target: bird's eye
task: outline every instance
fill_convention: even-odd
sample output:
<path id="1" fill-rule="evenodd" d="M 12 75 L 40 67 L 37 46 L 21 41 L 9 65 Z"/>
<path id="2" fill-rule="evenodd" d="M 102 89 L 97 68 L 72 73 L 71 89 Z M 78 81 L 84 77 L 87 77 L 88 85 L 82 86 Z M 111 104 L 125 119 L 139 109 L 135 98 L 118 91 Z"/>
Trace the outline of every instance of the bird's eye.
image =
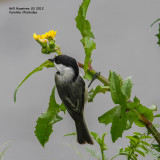
<path id="1" fill-rule="evenodd" d="M 58 60 L 54 61 L 57 63 L 55 64 L 60 64 L 60 61 Z"/>

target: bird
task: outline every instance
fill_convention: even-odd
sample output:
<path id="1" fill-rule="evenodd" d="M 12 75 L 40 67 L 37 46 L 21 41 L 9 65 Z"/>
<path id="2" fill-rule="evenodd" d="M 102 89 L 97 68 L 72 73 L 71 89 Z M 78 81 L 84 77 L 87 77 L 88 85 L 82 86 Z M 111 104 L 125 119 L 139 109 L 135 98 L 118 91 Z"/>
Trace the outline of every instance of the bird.
<path id="1" fill-rule="evenodd" d="M 84 107 L 88 99 L 88 88 L 82 76 L 79 72 L 79 69 L 77 61 L 73 58 L 67 55 L 59 55 L 51 59 L 48 60 L 52 62 L 53 62 L 55 67 L 58 70 L 55 74 L 55 83 L 58 93 L 58 94 L 64 105 L 69 114 L 74 121 L 75 123 L 77 134 L 77 140 L 79 144 L 94 144 L 86 124 L 84 114 Z"/>

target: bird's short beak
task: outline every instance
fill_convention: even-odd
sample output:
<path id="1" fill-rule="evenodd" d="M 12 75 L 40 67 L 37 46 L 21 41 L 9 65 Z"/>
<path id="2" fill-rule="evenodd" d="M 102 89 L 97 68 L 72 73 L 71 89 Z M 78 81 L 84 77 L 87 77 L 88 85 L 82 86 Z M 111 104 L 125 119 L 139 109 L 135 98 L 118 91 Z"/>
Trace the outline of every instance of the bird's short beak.
<path id="1" fill-rule="evenodd" d="M 54 58 L 52 59 L 48 59 L 49 61 L 54 62 L 55 59 Z"/>

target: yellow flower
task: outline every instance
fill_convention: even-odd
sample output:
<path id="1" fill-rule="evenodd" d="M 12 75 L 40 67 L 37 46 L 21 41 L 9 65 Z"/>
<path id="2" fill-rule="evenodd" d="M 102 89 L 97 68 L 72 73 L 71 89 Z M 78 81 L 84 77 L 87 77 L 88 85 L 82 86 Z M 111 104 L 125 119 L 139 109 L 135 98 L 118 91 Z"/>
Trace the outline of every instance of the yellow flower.
<path id="1" fill-rule="evenodd" d="M 57 31 L 52 30 L 48 32 L 48 36 L 54 38 L 56 35 Z"/>
<path id="2" fill-rule="evenodd" d="M 48 41 L 49 40 L 45 39 L 38 39 L 43 43 Z"/>
<path id="3" fill-rule="evenodd" d="M 56 35 L 57 31 L 51 30 L 50 31 L 45 33 L 45 34 L 40 35 L 36 35 L 34 32 L 33 37 L 35 40 L 40 40 L 40 41 L 47 42 L 46 38 L 47 39 L 48 38 L 52 38 L 53 40 Z M 44 41 L 44 40 L 45 40 L 46 41 Z"/>
<path id="4" fill-rule="evenodd" d="M 36 41 L 37 40 L 39 39 L 39 35 L 36 35 L 34 32 L 33 37 Z"/>
<path id="5" fill-rule="evenodd" d="M 40 37 L 40 39 L 46 39 L 46 34 L 42 34 Z"/>

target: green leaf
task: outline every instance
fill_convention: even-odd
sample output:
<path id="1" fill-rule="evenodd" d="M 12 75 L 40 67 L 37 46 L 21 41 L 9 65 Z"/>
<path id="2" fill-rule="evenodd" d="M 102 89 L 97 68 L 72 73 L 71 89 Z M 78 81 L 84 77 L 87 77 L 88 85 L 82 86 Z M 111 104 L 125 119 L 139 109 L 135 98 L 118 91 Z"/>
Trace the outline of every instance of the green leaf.
<path id="1" fill-rule="evenodd" d="M 122 93 L 127 97 L 127 101 L 131 96 L 131 92 L 133 84 L 131 80 L 131 77 L 127 77 L 129 78 L 125 79 L 122 85 Z"/>
<path id="2" fill-rule="evenodd" d="M 98 117 L 99 123 L 105 123 L 103 124 L 108 125 L 110 123 L 112 123 L 113 117 L 116 111 L 118 110 L 118 112 L 121 107 L 119 105 L 117 106 L 116 106 L 102 115 L 103 116 Z"/>
<path id="3" fill-rule="evenodd" d="M 131 136 L 127 136 L 125 137 L 135 142 L 136 144 L 139 138 L 137 137 Z"/>
<path id="4" fill-rule="evenodd" d="M 63 136 L 68 136 L 77 135 L 77 132 L 73 132 L 73 133 L 66 134 Z"/>
<path id="5" fill-rule="evenodd" d="M 154 124 L 152 125 L 156 128 L 160 128 L 160 124 Z"/>
<path id="6" fill-rule="evenodd" d="M 152 144 L 152 146 L 156 151 L 160 152 L 160 145 L 158 144 Z"/>
<path id="7" fill-rule="evenodd" d="M 93 87 L 92 89 L 89 93 L 88 98 L 88 102 L 93 102 L 93 100 L 98 93 L 104 93 L 105 95 L 106 91 L 108 91 L 110 87 L 108 86 L 102 86 L 98 85 L 95 89 Z"/>
<path id="8" fill-rule="evenodd" d="M 127 121 L 127 117 L 125 112 L 123 108 L 118 108 L 120 109 L 117 109 L 113 117 L 112 125 L 111 129 L 112 141 L 114 142 L 120 137 L 122 137 L 122 135 L 125 129 L 126 129 Z"/>
<path id="9" fill-rule="evenodd" d="M 157 45 L 158 43 L 160 47 L 160 23 L 159 25 L 159 33 L 156 35 L 155 35 L 158 39 Z"/>
<path id="10" fill-rule="evenodd" d="M 160 21 L 160 18 L 156 20 L 151 24 L 151 28 L 156 22 Z"/>
<path id="11" fill-rule="evenodd" d="M 158 114 L 153 117 L 160 117 L 160 114 Z"/>
<path id="12" fill-rule="evenodd" d="M 145 153 L 142 151 L 138 149 L 135 149 L 135 153 L 136 152 L 140 154 L 144 157 L 145 157 Z"/>
<path id="13" fill-rule="evenodd" d="M 141 136 L 142 134 L 138 132 L 134 132 L 133 134 Z"/>
<path id="14" fill-rule="evenodd" d="M 140 145 L 139 143 L 138 147 L 142 148 L 146 153 L 148 150 L 144 145 Z"/>
<path id="15" fill-rule="evenodd" d="M 87 36 L 85 37 L 81 40 L 81 41 L 83 45 L 85 51 L 86 57 L 85 55 L 84 68 L 85 73 L 86 73 L 89 67 L 89 65 L 91 61 L 91 55 L 93 50 L 96 49 L 96 45 L 94 41 L 92 40 Z"/>
<path id="16" fill-rule="evenodd" d="M 122 82 L 121 78 L 114 72 L 111 72 L 110 75 L 110 88 L 112 99 L 115 104 L 125 105 L 126 103 L 127 97 L 123 94 L 121 90 Z"/>
<path id="17" fill-rule="evenodd" d="M 107 133 L 103 133 L 101 140 L 101 144 L 100 142 L 101 147 L 103 150 L 107 150 L 109 148 L 105 147 L 107 146 L 105 143 L 105 139 L 104 141 L 106 134 L 107 136 Z"/>
<path id="18" fill-rule="evenodd" d="M 146 146 L 150 146 L 150 144 L 145 141 L 140 141 L 140 143 Z"/>
<path id="19" fill-rule="evenodd" d="M 93 74 L 87 70 L 87 71 L 84 76 L 84 79 L 86 79 L 90 81 L 92 80 L 94 74 Z"/>
<path id="20" fill-rule="evenodd" d="M 96 141 L 96 138 L 97 140 L 98 134 L 96 132 L 92 132 L 92 130 L 90 133 Z"/>
<path id="21" fill-rule="evenodd" d="M 90 133 L 92 136 L 95 141 L 96 139 L 96 141 L 99 145 L 102 151 L 103 150 L 107 150 L 108 149 L 106 143 L 105 145 L 104 139 L 107 134 L 108 133 L 103 133 L 102 137 L 100 138 L 98 134 L 94 132 L 90 132 Z"/>
<path id="22" fill-rule="evenodd" d="M 140 103 L 140 101 L 135 95 L 134 100 L 134 102 L 138 104 Z"/>
<path id="23" fill-rule="evenodd" d="M 53 62 L 51 62 L 48 60 L 46 61 L 40 65 L 40 66 L 36 68 L 25 77 L 23 81 L 21 81 L 17 87 L 14 92 L 14 102 L 16 102 L 16 95 L 19 88 L 31 75 L 39 71 L 41 71 L 45 66 L 47 68 L 54 67 L 54 66 Z"/>
<path id="24" fill-rule="evenodd" d="M 46 112 L 45 113 L 41 113 L 43 114 L 38 118 L 36 127 L 35 134 L 42 146 L 44 147 L 44 146 L 49 139 L 49 137 L 53 131 L 52 126 L 54 124 L 59 121 L 63 119 L 63 118 L 58 115 L 59 112 L 63 110 L 60 110 L 64 107 L 62 107 L 63 103 L 62 105 L 57 104 L 56 100 L 55 99 L 55 87 L 54 87 L 51 94 L 50 99 L 49 106 Z"/>
<path id="25" fill-rule="evenodd" d="M 76 27 L 78 28 L 82 35 L 82 37 L 88 36 L 92 38 L 94 38 L 94 36 L 91 30 L 91 28 L 90 24 L 88 20 L 86 20 L 86 16 L 88 8 L 89 5 L 91 0 L 83 0 L 83 2 L 79 8 L 78 14 L 76 18 L 75 17 L 76 23 Z"/>
<path id="26" fill-rule="evenodd" d="M 89 5 L 91 0 L 83 0 L 83 1 L 80 7 L 79 8 L 78 14 L 76 18 L 75 17 L 76 25 L 76 26 L 79 30 L 83 38 L 82 40 L 81 38 L 81 41 L 83 45 L 85 52 L 86 56 L 85 57 L 84 67 L 85 75 L 89 67 L 89 63 L 91 63 L 91 55 L 92 51 L 96 48 L 96 44 L 95 43 L 91 38 L 95 39 L 94 35 L 91 30 L 91 26 L 89 21 L 87 19 L 86 21 L 86 16 L 88 8 Z"/>
<path id="27" fill-rule="evenodd" d="M 127 104 L 132 108 L 134 109 L 132 110 L 130 110 L 128 114 L 128 116 L 132 116 L 132 118 L 135 124 L 139 126 L 139 127 L 143 127 L 145 126 L 141 121 L 139 117 L 139 113 L 140 114 L 142 115 L 150 121 L 152 122 L 153 120 L 153 111 L 151 110 L 139 103 L 132 102 Z"/>

